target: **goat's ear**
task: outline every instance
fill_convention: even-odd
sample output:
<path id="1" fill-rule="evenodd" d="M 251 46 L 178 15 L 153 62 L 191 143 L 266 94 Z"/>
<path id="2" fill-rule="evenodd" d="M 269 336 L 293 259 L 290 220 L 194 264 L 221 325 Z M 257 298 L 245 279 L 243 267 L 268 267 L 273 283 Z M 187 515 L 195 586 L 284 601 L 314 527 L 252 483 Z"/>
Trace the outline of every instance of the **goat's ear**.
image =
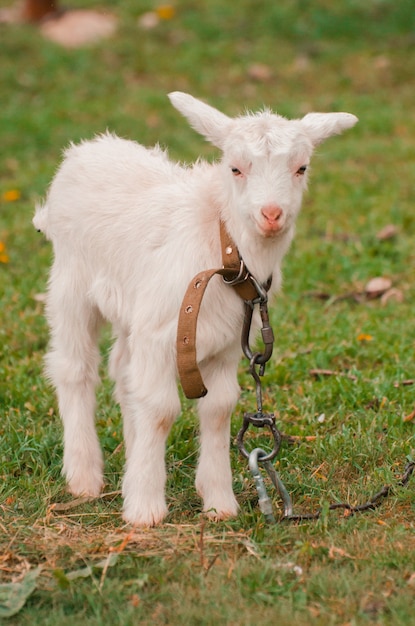
<path id="1" fill-rule="evenodd" d="M 305 127 L 307 132 L 311 139 L 315 146 L 333 135 L 342 133 L 343 131 L 352 127 L 357 123 L 358 118 L 352 114 L 340 112 L 338 113 L 309 113 L 302 119 L 302 123 Z"/>
<path id="2" fill-rule="evenodd" d="M 169 94 L 170 101 L 173 105 L 189 122 L 193 128 L 217 147 L 222 148 L 229 129 L 233 120 L 216 109 L 195 98 L 188 94 L 181 92 L 173 92 Z"/>

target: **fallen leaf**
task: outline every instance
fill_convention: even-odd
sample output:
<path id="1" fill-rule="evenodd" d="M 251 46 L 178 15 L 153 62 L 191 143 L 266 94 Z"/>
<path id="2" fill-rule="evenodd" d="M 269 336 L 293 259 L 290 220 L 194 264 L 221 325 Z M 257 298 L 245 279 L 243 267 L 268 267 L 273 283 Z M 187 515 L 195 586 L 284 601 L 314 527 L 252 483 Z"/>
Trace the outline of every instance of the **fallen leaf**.
<path id="1" fill-rule="evenodd" d="M 375 298 L 380 296 L 392 287 L 392 282 L 389 278 L 383 277 L 374 277 L 366 284 L 365 288 L 365 292 L 367 296 L 371 298 Z"/>
<path id="2" fill-rule="evenodd" d="M 101 569 L 105 570 L 109 567 L 115 566 L 118 558 L 118 553 L 110 553 L 107 558 L 101 561 L 90 566 L 69 572 L 65 574 L 67 580 L 71 581 L 80 578 L 86 578 L 90 577 L 93 573 L 93 569 Z"/>
<path id="3" fill-rule="evenodd" d="M 117 22 L 116 17 L 107 12 L 105 14 L 97 11 L 89 10 L 73 10 L 67 11 L 60 15 L 49 19 L 40 25 L 40 29 L 43 35 L 50 40 L 67 48 L 78 48 L 95 42 L 103 38 L 107 38 L 114 34 L 117 27 Z"/>
<path id="4" fill-rule="evenodd" d="M 80 578 L 87 578 L 93 575 L 93 569 L 91 566 L 87 566 L 87 567 L 72 571 L 65 574 L 67 580 L 69 581 L 74 580 Z"/>
<path id="5" fill-rule="evenodd" d="M 310 57 L 305 54 L 300 54 L 295 58 L 293 63 L 292 68 L 295 72 L 303 72 L 309 69 L 309 68 L 311 64 Z"/>
<path id="6" fill-rule="evenodd" d="M 0 24 L 4 23 L 5 24 L 13 24 L 18 23 L 22 21 L 21 8 L 17 6 L 13 6 L 0 9 Z"/>
<path id="7" fill-rule="evenodd" d="M 412 421 L 415 417 L 415 410 L 409 414 L 403 417 L 403 422 L 407 422 Z"/>
<path id="8" fill-rule="evenodd" d="M 394 383 L 394 387 L 399 387 L 400 385 L 405 386 L 409 386 L 415 384 L 415 379 L 407 379 L 400 382 L 396 382 Z"/>
<path id="9" fill-rule="evenodd" d="M 391 288 L 386 291 L 386 292 L 382 294 L 381 299 L 381 303 L 382 305 L 386 305 L 389 300 L 393 299 L 400 303 L 404 301 L 404 295 L 402 290 L 395 288 Z"/>
<path id="10" fill-rule="evenodd" d="M 272 72 L 270 67 L 264 64 L 258 63 L 254 63 L 249 66 L 248 71 L 248 76 L 252 79 L 259 82 L 265 82 L 269 80 L 272 76 Z"/>
<path id="11" fill-rule="evenodd" d="M 96 500 L 110 498 L 120 495 L 122 491 L 113 491 L 104 493 L 103 493 L 96 497 L 94 496 L 81 496 L 72 500 L 68 502 L 62 503 L 54 503 L 50 505 L 49 510 L 51 512 L 65 512 L 72 509 L 82 505 L 88 503 L 92 502 Z"/>
<path id="12" fill-rule="evenodd" d="M 334 559 L 339 557 L 352 559 L 355 557 L 353 557 L 344 550 L 340 548 L 333 546 L 329 547 L 329 551 L 328 555 L 330 559 Z"/>
<path id="13" fill-rule="evenodd" d="M 391 239 L 397 236 L 398 232 L 399 232 L 397 227 L 396 226 L 392 224 L 388 224 L 379 231 L 376 236 L 378 240 L 382 241 L 386 240 Z"/>
<path id="14" fill-rule="evenodd" d="M 37 580 L 42 568 L 40 566 L 36 568 L 28 571 L 20 582 L 0 584 L 0 617 L 7 618 L 16 615 L 23 607 L 29 597 L 37 587 Z"/>
<path id="15" fill-rule="evenodd" d="M 141 15 L 137 20 L 138 26 L 146 30 L 150 30 L 158 26 L 160 19 L 156 12 L 152 11 L 148 11 Z"/>
<path id="16" fill-rule="evenodd" d="M 317 618 L 320 617 L 321 613 L 321 610 L 319 606 L 317 605 L 311 605 L 307 606 L 307 609 L 313 618 Z"/>
<path id="17" fill-rule="evenodd" d="M 373 64 L 376 70 L 383 70 L 388 68 L 391 66 L 391 62 L 389 58 L 388 57 L 384 55 L 380 55 L 374 59 L 374 63 Z"/>
<path id="18" fill-rule="evenodd" d="M 305 441 L 315 441 L 318 437 L 313 435 L 308 436 L 290 435 L 289 435 L 282 433 L 281 435 L 282 439 L 288 442 L 289 443 L 295 443 Z"/>
<path id="19" fill-rule="evenodd" d="M 140 597 L 137 595 L 139 594 L 133 594 L 129 599 L 129 603 L 135 608 L 139 606 L 140 602 Z"/>

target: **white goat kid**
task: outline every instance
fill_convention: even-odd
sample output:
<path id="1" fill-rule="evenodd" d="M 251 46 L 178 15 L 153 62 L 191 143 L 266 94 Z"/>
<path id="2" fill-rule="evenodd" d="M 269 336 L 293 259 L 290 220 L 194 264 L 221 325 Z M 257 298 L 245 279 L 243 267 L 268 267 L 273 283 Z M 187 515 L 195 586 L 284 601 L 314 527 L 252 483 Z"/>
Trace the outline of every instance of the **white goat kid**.
<path id="1" fill-rule="evenodd" d="M 281 286 L 280 264 L 291 242 L 307 178 L 307 172 L 313 148 L 323 140 L 353 126 L 358 118 L 348 113 L 310 114 L 300 120 L 289 121 L 267 110 L 233 119 L 187 94 L 176 92 L 169 95 L 172 104 L 188 119 L 191 125 L 224 153 L 220 162 L 213 164 L 197 161 L 191 168 L 172 163 L 160 148 L 150 149 L 109 134 L 70 147 L 50 187 L 45 205 L 37 210 L 33 224 L 53 242 L 54 260 L 49 282 L 47 312 L 52 341 L 46 358 L 48 375 L 56 388 L 64 430 L 64 473 L 72 494 L 98 496 L 103 486 L 103 459 L 94 424 L 95 389 L 98 379 L 99 352 L 97 343 L 100 326 L 106 320 L 111 322 L 116 340 L 110 359 L 110 374 L 115 380 L 115 393 L 123 413 L 126 456 L 126 469 L 123 483 L 124 519 L 132 524 L 146 526 L 160 523 L 167 513 L 164 491 L 166 478 L 164 459 L 166 437 L 181 407 L 178 393 L 175 343 L 179 309 L 189 281 L 200 271 L 222 265 L 218 222 L 223 221 L 251 273 L 262 283 L 272 274 L 271 296 Z M 198 324 L 197 347 L 198 364 L 210 393 L 198 401 L 201 448 L 195 483 L 208 515 L 220 520 L 237 514 L 238 506 L 233 493 L 229 454 L 231 413 L 238 399 L 237 367 L 240 356 L 240 332 L 243 315 L 243 301 L 218 276 L 211 281 L 202 304 Z"/>

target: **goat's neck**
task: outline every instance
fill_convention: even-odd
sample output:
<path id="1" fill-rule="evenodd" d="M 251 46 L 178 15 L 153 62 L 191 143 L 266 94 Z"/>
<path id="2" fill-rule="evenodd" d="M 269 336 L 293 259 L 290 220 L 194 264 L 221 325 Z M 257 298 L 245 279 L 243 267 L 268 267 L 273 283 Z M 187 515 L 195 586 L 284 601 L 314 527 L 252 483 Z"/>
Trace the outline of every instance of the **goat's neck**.
<path id="1" fill-rule="evenodd" d="M 293 237 L 293 228 L 275 238 L 265 239 L 244 224 L 234 219 L 230 218 L 225 223 L 229 233 L 237 245 L 239 252 L 250 272 L 261 282 L 265 282 L 271 274 L 279 276 L 282 260 L 289 247 Z"/>

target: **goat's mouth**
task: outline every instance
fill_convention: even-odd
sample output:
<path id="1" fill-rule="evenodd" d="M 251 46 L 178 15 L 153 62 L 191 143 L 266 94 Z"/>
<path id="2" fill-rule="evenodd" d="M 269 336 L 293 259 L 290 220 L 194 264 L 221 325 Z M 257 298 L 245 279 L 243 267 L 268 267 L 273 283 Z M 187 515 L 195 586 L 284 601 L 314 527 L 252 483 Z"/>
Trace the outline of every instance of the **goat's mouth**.
<path id="1" fill-rule="evenodd" d="M 284 222 L 281 220 L 271 221 L 264 219 L 255 219 L 254 221 L 257 230 L 262 237 L 267 238 L 272 238 L 277 236 L 281 234 L 284 230 Z"/>

